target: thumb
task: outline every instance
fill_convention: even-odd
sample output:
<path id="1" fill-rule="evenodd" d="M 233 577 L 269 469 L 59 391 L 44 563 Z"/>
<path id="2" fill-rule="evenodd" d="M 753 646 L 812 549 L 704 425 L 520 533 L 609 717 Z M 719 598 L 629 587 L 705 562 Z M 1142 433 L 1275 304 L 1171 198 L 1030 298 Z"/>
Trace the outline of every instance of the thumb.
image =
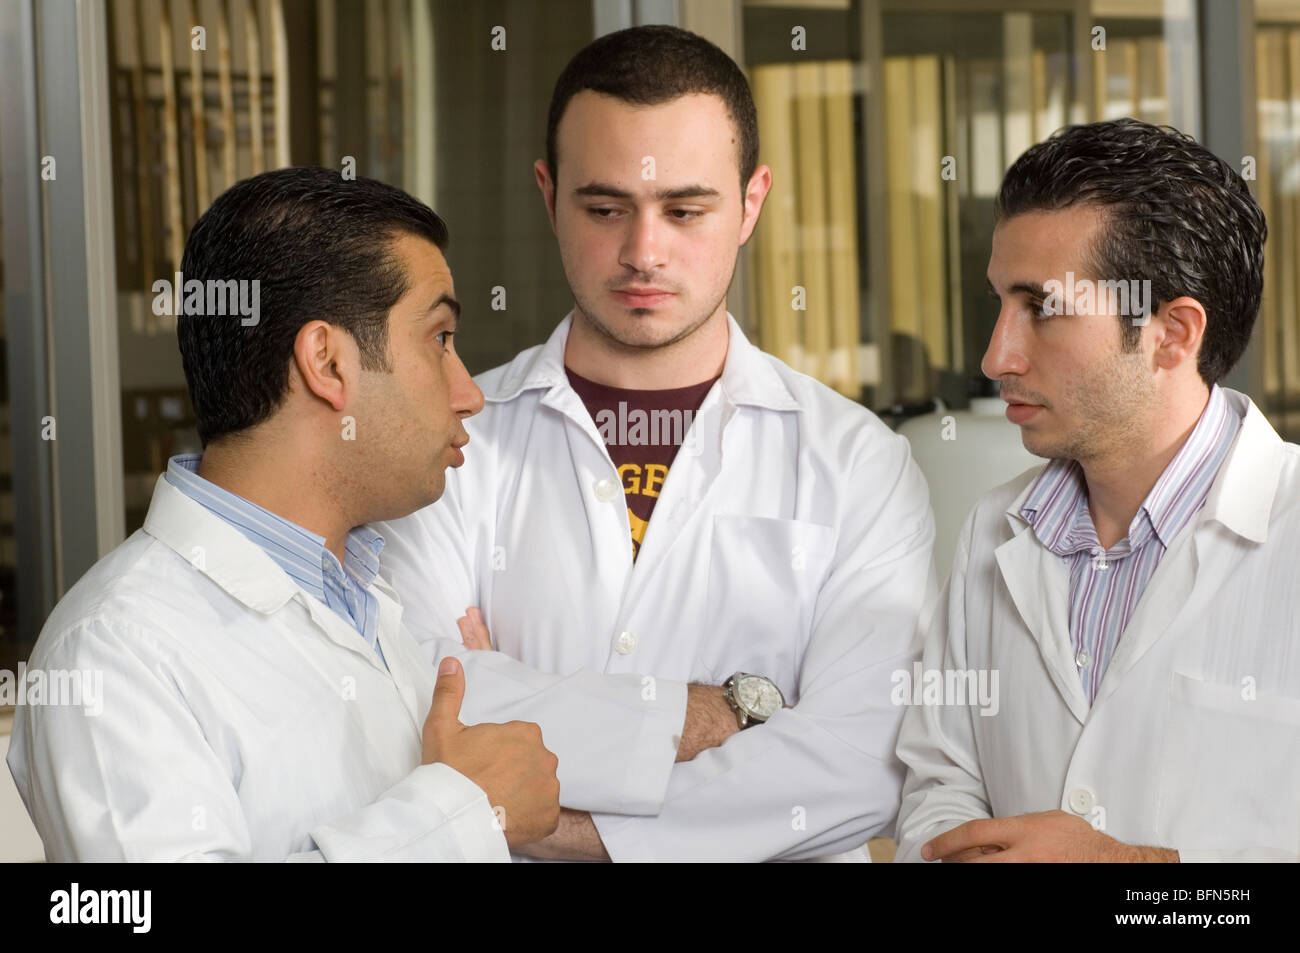
<path id="1" fill-rule="evenodd" d="M 465 680 L 462 666 L 458 659 L 448 656 L 441 662 L 434 690 L 428 721 L 447 727 L 460 726 L 459 715 L 465 690 Z"/>

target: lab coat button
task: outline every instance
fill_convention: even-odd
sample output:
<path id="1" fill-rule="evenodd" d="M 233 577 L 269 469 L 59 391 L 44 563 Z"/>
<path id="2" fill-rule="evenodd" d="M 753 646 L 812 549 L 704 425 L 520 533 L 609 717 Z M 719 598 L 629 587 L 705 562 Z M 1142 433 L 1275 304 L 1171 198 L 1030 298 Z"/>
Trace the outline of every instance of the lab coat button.
<path id="1" fill-rule="evenodd" d="M 609 502 L 617 498 L 620 492 L 620 486 L 616 481 L 610 478 L 604 478 L 594 483 L 595 494 L 598 500 L 602 502 Z"/>
<path id="2" fill-rule="evenodd" d="M 1080 815 L 1086 815 L 1092 810 L 1096 802 L 1095 795 L 1089 789 L 1080 787 L 1070 792 L 1068 796 L 1068 803 L 1071 810 Z"/>
<path id="3" fill-rule="evenodd" d="M 615 645 L 616 650 L 619 654 L 628 655 L 634 651 L 636 644 L 636 637 L 630 632 L 624 631 L 617 637 Z"/>

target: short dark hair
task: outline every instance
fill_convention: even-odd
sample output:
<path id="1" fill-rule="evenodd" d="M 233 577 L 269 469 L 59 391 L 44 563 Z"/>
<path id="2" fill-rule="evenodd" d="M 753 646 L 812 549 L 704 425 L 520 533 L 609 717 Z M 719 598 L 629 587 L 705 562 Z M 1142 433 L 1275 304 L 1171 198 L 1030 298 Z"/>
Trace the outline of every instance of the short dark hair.
<path id="1" fill-rule="evenodd" d="M 694 93 L 717 95 L 722 99 L 738 133 L 739 168 L 742 193 L 757 166 L 759 145 L 757 114 L 749 84 L 739 66 L 716 45 L 689 31 L 670 26 L 652 25 L 629 28 L 601 36 L 574 55 L 555 84 L 548 115 L 546 149 L 547 161 L 553 176 L 557 175 L 557 129 L 570 100 L 582 90 L 592 90 L 635 105 L 658 105 Z"/>
<path id="2" fill-rule="evenodd" d="M 1245 351 L 1259 309 L 1263 282 L 1263 246 L 1268 232 L 1263 212 L 1236 170 L 1190 137 L 1174 129 L 1127 118 L 1067 127 L 1027 150 L 1007 171 L 996 202 L 997 221 L 1027 212 L 1059 210 L 1082 203 L 1104 208 L 1108 220 L 1093 250 L 1091 263 L 1100 278 L 1151 281 L 1151 311 L 1181 295 L 1197 299 L 1206 309 L 1207 323 L 1198 359 L 1198 372 L 1208 386 L 1222 380 Z M 1125 350 L 1136 350 L 1142 329 L 1123 318 Z"/>
<path id="3" fill-rule="evenodd" d="M 424 238 L 444 250 L 449 238 L 445 223 L 429 207 L 395 187 L 367 178 L 343 179 L 337 170 L 318 168 L 283 168 L 240 181 L 217 198 L 192 227 L 180 266 L 185 281 L 259 281 L 259 320 L 246 327 L 238 316 L 178 316 L 178 341 L 201 443 L 250 428 L 268 419 L 286 398 L 295 338 L 304 324 L 320 318 L 347 331 L 358 343 L 363 369 L 389 371 L 387 313 L 410 287 L 405 268 L 392 252 L 392 243 L 404 233 Z"/>

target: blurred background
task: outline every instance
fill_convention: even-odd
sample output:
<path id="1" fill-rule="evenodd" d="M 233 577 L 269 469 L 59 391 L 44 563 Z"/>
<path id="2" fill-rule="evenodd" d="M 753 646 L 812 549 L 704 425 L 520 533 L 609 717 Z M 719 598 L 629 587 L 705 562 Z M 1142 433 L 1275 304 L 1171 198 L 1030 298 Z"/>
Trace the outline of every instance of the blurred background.
<path id="1" fill-rule="evenodd" d="M 1026 148 L 1065 124 L 1126 116 L 1172 125 L 1196 137 L 1247 176 L 1270 221 L 1264 304 L 1249 353 L 1226 384 L 1250 395 L 1286 439 L 1300 440 L 1300 242 L 1300 0 L 436 0 L 4 0 L 0 44 L 0 669 L 17 669 L 58 597 L 95 561 L 141 525 L 156 479 L 171 454 L 198 449 L 171 318 L 152 314 L 152 282 L 174 275 L 188 229 L 214 197 L 240 178 L 285 165 L 355 166 L 356 172 L 400 186 L 433 206 L 451 225 L 450 261 L 469 320 L 459 349 L 474 374 L 544 340 L 572 303 L 530 166 L 544 151 L 546 109 L 554 80 L 571 55 L 597 35 L 640 23 L 674 23 L 707 36 L 744 66 L 758 102 L 762 162 L 772 166 L 775 185 L 731 287 L 728 307 L 760 346 L 870 408 L 909 435 L 932 484 L 940 530 L 935 559 L 946 573 L 957 526 L 975 497 L 1032 464 L 978 369 L 997 311 L 985 288 L 995 194 L 1005 169 Z M 950 416 L 965 439 L 941 444 L 938 424 Z M 507 287 L 509 309 L 491 310 L 492 287 Z M 806 288 L 806 311 L 791 310 L 793 286 Z"/>

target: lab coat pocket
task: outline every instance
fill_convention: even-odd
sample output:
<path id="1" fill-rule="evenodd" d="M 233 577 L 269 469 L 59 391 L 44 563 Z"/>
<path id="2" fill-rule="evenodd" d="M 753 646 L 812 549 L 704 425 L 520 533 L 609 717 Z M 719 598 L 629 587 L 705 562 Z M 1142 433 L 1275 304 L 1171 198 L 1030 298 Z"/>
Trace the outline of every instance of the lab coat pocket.
<path id="1" fill-rule="evenodd" d="M 1172 679 L 1157 812 L 1157 831 L 1164 847 L 1205 850 L 1269 847 L 1295 851 L 1300 833 L 1300 699 L 1247 691 L 1242 685 L 1215 684 L 1174 671 Z"/>
<path id="2" fill-rule="evenodd" d="M 810 634 L 817 597 L 833 555 L 834 531 L 829 527 L 809 522 L 726 514 L 715 516 L 708 572 L 708 603 L 697 668 L 702 668 L 716 685 L 740 670 L 772 678 L 789 701 L 793 700 L 801 661 Z"/>

